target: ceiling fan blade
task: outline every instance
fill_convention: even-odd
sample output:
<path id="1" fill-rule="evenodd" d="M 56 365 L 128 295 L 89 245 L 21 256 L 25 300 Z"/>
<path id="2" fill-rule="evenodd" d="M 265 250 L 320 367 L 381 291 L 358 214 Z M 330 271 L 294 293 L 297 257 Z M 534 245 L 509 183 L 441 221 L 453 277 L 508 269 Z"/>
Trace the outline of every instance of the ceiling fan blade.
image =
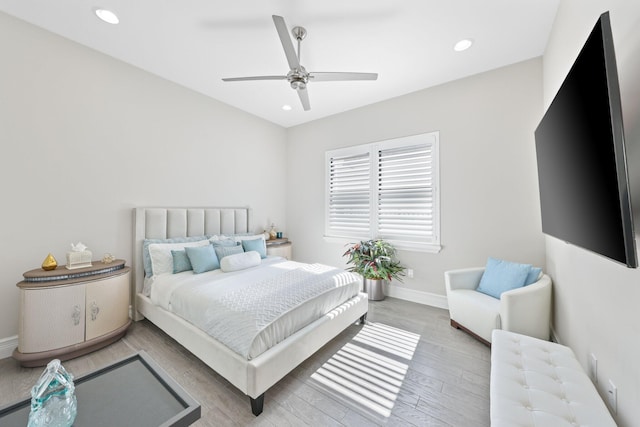
<path id="1" fill-rule="evenodd" d="M 275 15 L 272 15 L 273 20 L 284 50 L 290 69 L 299 69 L 300 67 L 299 60 L 297 55 L 288 30 L 285 22 L 283 17 Z"/>
<path id="2" fill-rule="evenodd" d="M 306 89 L 298 89 L 297 92 L 303 107 L 304 111 L 309 111 L 310 109 L 310 105 L 308 93 Z"/>
<path id="3" fill-rule="evenodd" d="M 222 80 L 226 82 L 239 81 L 265 80 L 286 80 L 288 76 L 253 76 L 249 77 L 242 77 L 226 78 L 222 78 Z"/>
<path id="4" fill-rule="evenodd" d="M 347 72 L 310 72 L 309 77 L 310 81 L 341 81 L 364 80 L 377 80 L 378 74 L 376 73 L 369 73 Z"/>

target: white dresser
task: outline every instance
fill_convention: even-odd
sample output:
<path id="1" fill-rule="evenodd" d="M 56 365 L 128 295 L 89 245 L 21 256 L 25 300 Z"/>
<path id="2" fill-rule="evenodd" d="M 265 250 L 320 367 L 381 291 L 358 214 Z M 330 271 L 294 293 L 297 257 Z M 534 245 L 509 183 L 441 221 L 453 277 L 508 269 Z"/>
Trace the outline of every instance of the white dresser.
<path id="1" fill-rule="evenodd" d="M 53 358 L 65 360 L 79 356 L 110 344 L 123 336 L 131 323 L 129 318 L 130 268 L 125 266 L 125 261 L 117 260 L 111 263 L 94 262 L 91 267 L 68 271 L 64 266 L 51 271 L 33 270 L 24 274 L 25 279 L 17 284 L 20 290 L 19 344 L 12 356 L 24 366 L 44 366 Z"/>

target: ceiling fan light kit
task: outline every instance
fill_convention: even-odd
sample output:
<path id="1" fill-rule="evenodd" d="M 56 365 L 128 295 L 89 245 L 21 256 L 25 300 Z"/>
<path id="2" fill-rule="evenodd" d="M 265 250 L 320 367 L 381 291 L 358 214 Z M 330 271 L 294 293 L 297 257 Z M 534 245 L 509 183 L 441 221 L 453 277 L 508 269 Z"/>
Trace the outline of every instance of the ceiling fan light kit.
<path id="1" fill-rule="evenodd" d="M 222 78 L 224 82 L 241 81 L 266 80 L 287 80 L 292 88 L 297 92 L 304 110 L 306 111 L 310 110 L 310 104 L 307 89 L 307 85 L 309 81 L 343 81 L 366 80 L 377 80 L 377 73 L 332 72 L 308 72 L 300 63 L 300 57 L 301 43 L 307 35 L 306 29 L 299 26 L 293 27 L 291 33 L 297 42 L 298 46 L 297 53 L 294 47 L 285 22 L 283 17 L 274 15 L 272 17 L 286 56 L 290 70 L 285 76 L 260 76 L 244 77 Z"/>

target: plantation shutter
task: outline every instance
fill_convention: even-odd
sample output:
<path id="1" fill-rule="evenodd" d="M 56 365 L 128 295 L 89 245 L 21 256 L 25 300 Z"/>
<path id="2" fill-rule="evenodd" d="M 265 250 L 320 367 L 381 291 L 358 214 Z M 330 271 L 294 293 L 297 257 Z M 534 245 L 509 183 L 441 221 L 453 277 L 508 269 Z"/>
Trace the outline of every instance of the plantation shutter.
<path id="1" fill-rule="evenodd" d="M 393 243 L 397 248 L 430 252 L 437 252 L 441 249 L 439 234 L 439 187 L 438 156 L 439 134 L 438 131 L 327 151 L 325 156 L 326 172 L 325 237 L 351 240 L 384 239 Z"/>
<path id="2" fill-rule="evenodd" d="M 329 158 L 328 208 L 328 227 L 331 234 L 338 236 L 368 236 L 370 228 L 370 207 L 371 191 L 370 178 L 371 172 L 369 151 Z"/>
<path id="3" fill-rule="evenodd" d="M 377 214 L 378 234 L 380 238 L 418 242 L 430 242 L 434 240 L 434 185 L 433 144 L 427 143 L 416 145 L 378 150 L 377 203 Z"/>

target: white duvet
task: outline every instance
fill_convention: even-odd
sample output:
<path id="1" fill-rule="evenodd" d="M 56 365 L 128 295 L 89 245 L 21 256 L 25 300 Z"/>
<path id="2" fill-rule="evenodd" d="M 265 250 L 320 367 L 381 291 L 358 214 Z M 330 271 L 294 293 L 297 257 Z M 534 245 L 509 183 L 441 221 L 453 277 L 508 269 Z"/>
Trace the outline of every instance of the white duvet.
<path id="1" fill-rule="evenodd" d="M 150 297 L 153 303 L 168 310 L 190 322 L 247 359 L 252 359 L 290 335 L 324 315 L 359 292 L 361 280 L 359 276 L 335 268 L 317 264 L 305 264 L 270 257 L 263 260 L 260 266 L 240 271 L 225 273 L 220 270 L 199 274 L 189 271 L 176 274 L 154 276 Z"/>

